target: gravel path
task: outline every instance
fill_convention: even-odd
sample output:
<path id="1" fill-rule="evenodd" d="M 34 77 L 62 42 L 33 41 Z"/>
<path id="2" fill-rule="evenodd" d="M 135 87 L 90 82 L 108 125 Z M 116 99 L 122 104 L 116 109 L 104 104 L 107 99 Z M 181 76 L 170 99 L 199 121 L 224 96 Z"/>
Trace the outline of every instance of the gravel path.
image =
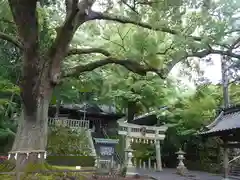
<path id="1" fill-rule="evenodd" d="M 195 171 L 189 171 L 188 175 L 184 177 L 185 176 L 180 176 L 176 174 L 176 169 L 165 169 L 161 172 L 150 172 L 145 170 L 139 169 L 136 171 L 140 174 L 143 174 L 148 175 L 157 179 L 158 180 L 221 180 L 224 178 L 219 175 L 216 175 L 208 173 Z"/>

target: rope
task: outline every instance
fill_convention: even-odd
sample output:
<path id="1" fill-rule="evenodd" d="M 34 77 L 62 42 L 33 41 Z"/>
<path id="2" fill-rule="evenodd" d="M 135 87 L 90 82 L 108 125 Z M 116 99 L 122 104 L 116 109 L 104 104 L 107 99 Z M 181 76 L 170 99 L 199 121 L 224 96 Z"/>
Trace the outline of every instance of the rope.
<path id="1" fill-rule="evenodd" d="M 45 153 L 48 151 L 42 150 L 28 150 L 24 151 L 10 151 L 9 154 L 16 154 L 16 153 L 20 154 L 33 153 Z"/>

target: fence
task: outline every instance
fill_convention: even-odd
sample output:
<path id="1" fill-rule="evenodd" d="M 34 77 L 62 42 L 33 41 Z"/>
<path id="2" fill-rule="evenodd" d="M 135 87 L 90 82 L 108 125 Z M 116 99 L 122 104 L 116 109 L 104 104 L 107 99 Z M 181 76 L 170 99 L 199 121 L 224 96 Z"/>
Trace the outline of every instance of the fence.
<path id="1" fill-rule="evenodd" d="M 73 128 L 84 128 L 88 129 L 89 127 L 89 121 L 87 120 L 79 120 L 71 119 L 53 118 L 49 118 L 48 121 L 48 125 L 50 126 L 54 126 L 59 125 L 68 127 Z"/>

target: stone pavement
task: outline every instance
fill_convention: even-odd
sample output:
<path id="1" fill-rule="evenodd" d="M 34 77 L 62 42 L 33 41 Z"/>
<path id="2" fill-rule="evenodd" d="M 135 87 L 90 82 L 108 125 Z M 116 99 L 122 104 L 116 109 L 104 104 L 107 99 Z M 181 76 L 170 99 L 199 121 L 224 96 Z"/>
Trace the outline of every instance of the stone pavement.
<path id="1" fill-rule="evenodd" d="M 163 171 L 161 172 L 156 172 L 140 169 L 138 169 L 137 172 L 141 175 L 147 175 L 152 177 L 158 180 L 222 180 L 223 178 L 222 176 L 209 173 L 196 171 L 189 171 L 187 176 L 182 176 L 176 174 L 176 169 L 163 169 Z"/>

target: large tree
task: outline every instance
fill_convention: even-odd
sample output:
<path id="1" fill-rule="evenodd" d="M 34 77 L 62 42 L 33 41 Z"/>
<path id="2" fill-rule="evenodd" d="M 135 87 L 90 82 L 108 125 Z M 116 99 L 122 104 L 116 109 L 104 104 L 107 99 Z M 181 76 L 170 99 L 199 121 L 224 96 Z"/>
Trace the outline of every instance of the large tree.
<path id="1" fill-rule="evenodd" d="M 59 27 L 55 27 L 56 35 L 48 47 L 42 48 L 43 38 L 41 35 L 41 22 L 47 20 L 41 16 L 46 16 L 42 11 L 45 1 L 38 2 L 38 0 L 7 0 L 12 13 L 13 18 L 13 22 L 16 26 L 18 34 L 17 38 L 5 33 L 0 32 L 0 38 L 12 43 L 22 51 L 23 57 L 23 63 L 21 83 L 22 113 L 17 132 L 14 144 L 12 148 L 12 154 L 18 153 L 18 159 L 20 163 L 24 158 L 25 162 L 37 159 L 39 153 L 42 158 L 47 144 L 47 129 L 48 109 L 53 90 L 60 82 L 62 77 L 71 76 L 73 75 L 78 76 L 84 72 L 90 71 L 108 64 L 115 64 L 120 65 L 133 72 L 144 76 L 149 70 L 157 74 L 164 79 L 175 64 L 189 57 L 204 57 L 210 54 L 218 54 L 230 56 L 234 58 L 240 58 L 240 55 L 232 50 L 237 49 L 239 42 L 239 27 L 231 25 L 236 21 L 233 15 L 236 14 L 238 5 L 235 1 L 228 2 L 224 4 L 221 0 L 217 2 L 206 0 L 200 2 L 179 0 L 175 1 L 141 1 L 141 0 L 113 2 L 107 1 L 107 8 L 102 12 L 95 11 L 92 7 L 96 4 L 95 0 L 65 0 L 65 14 L 63 22 Z M 132 56 L 117 56 L 115 52 L 111 53 L 105 49 L 100 49 L 99 47 L 87 48 L 69 48 L 74 35 L 80 26 L 83 28 L 85 24 L 96 20 L 100 20 L 113 21 L 122 24 L 131 24 L 148 30 L 138 31 L 136 41 L 147 35 L 154 35 L 154 32 L 160 32 L 160 36 L 164 35 L 168 41 L 163 42 L 164 45 L 159 52 L 152 51 L 150 55 L 164 56 L 164 64 L 157 67 L 152 66 L 143 59 L 137 59 Z M 67 57 L 75 55 L 90 54 L 93 53 L 103 54 L 105 58 L 97 60 L 93 62 L 78 65 L 68 70 L 65 74 L 61 73 L 61 67 Z M 156 37 L 152 36 L 156 47 L 160 43 Z M 225 41 L 226 37 L 234 37 L 234 40 Z M 197 30 L 199 36 L 195 36 Z M 223 10 L 227 7 L 229 11 Z M 98 25 L 98 30 L 102 28 Z M 192 9 L 196 10 L 194 13 Z"/>

